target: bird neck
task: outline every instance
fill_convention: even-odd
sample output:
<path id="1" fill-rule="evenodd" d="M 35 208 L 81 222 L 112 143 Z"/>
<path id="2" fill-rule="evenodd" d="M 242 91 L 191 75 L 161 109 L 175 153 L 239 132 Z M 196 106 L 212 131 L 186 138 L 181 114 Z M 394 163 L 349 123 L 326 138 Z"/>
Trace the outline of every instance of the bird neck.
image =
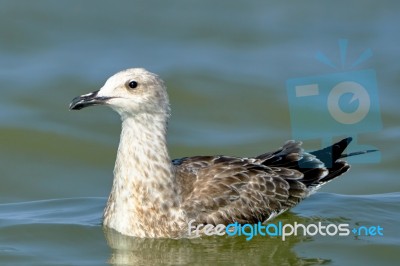
<path id="1" fill-rule="evenodd" d="M 151 236 L 154 225 L 150 226 L 151 222 L 163 220 L 175 220 L 169 218 L 178 216 L 180 201 L 178 187 L 176 184 L 174 169 L 169 156 L 166 143 L 167 115 L 163 114 L 145 114 L 123 119 L 121 136 L 114 171 L 114 179 L 112 189 L 105 212 L 104 222 L 109 226 L 123 233 L 139 236 Z M 161 226 L 169 227 L 167 225 L 160 225 Z"/>
<path id="2" fill-rule="evenodd" d="M 165 186 L 173 185 L 174 181 L 173 167 L 168 153 L 166 137 L 167 125 L 167 118 L 165 114 L 140 114 L 129 118 L 125 118 L 122 122 L 122 128 L 120 140 L 114 172 L 115 179 L 124 179 L 127 183 L 131 183 L 138 186 L 155 183 Z M 150 192 L 159 190 L 156 188 L 147 188 Z"/>

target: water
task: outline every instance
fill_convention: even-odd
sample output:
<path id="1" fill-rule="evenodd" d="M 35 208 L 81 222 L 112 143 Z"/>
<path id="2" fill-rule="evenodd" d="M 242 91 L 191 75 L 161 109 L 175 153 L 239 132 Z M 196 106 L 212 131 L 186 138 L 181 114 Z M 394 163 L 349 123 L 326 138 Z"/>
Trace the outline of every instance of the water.
<path id="1" fill-rule="evenodd" d="M 172 264 L 176 265 L 216 263 L 220 264 L 349 265 L 392 265 L 400 259 L 398 224 L 400 217 L 399 150 L 396 144 L 400 136 L 397 89 L 399 68 L 396 58 L 400 51 L 398 30 L 400 5 L 395 1 L 354 1 L 351 8 L 344 2 L 283 3 L 276 1 L 236 1 L 168 2 L 121 1 L 114 3 L 103 1 L 0 1 L 0 131 L 0 265 L 37 265 Z M 254 155 L 276 148 L 292 136 L 285 82 L 291 78 L 339 72 L 314 60 L 316 51 L 322 51 L 337 63 L 339 59 L 337 39 L 349 39 L 348 61 L 353 62 L 366 48 L 371 48 L 374 56 L 357 69 L 374 68 L 377 74 L 383 130 L 361 134 L 358 140 L 379 147 L 382 157 L 378 164 L 357 164 L 343 177 L 326 186 L 319 192 L 273 222 L 310 224 L 320 221 L 368 226 L 379 225 L 384 228 L 384 236 L 313 237 L 293 236 L 284 241 L 278 238 L 256 237 L 249 242 L 242 237 L 208 237 L 190 240 L 158 240 L 128 238 L 101 228 L 101 216 L 110 188 L 120 126 L 119 116 L 105 108 L 92 108 L 78 112 L 69 112 L 67 107 L 72 97 L 98 89 L 108 76 L 124 68 L 141 66 L 159 74 L 167 83 L 173 110 L 169 134 L 170 153 L 174 157 L 207 154 Z"/>

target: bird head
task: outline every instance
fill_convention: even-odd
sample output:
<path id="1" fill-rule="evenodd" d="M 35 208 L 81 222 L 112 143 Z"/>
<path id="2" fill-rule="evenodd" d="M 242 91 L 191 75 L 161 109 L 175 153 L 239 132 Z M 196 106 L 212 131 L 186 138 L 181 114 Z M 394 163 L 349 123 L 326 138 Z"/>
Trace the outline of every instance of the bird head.
<path id="1" fill-rule="evenodd" d="M 109 78 L 100 90 L 94 92 L 79 96 L 73 99 L 69 107 L 70 110 L 79 110 L 86 107 L 97 105 L 108 105 L 120 114 L 123 119 L 127 117 L 134 116 L 138 114 L 169 114 L 169 103 L 165 85 L 161 79 L 156 75 L 142 68 L 132 68 L 117 73 Z"/>

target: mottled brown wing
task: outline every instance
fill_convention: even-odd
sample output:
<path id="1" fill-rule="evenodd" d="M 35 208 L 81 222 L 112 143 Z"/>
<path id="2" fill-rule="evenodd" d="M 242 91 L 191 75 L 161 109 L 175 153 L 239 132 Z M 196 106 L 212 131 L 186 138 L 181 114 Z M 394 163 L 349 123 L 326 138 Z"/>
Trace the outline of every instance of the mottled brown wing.
<path id="1" fill-rule="evenodd" d="M 299 181 L 304 175 L 297 170 L 283 167 L 270 167 L 262 164 L 265 160 L 252 158 L 248 159 L 222 156 L 197 156 L 175 160 L 178 181 L 181 185 L 183 207 L 186 211 L 190 219 L 195 219 L 197 223 L 226 224 L 234 222 L 245 223 L 253 223 L 266 220 L 273 215 L 278 214 L 292 207 L 309 194 L 306 185 Z M 267 158 L 275 157 L 271 155 Z"/>
<path id="2" fill-rule="evenodd" d="M 350 142 L 352 138 L 347 138 L 327 148 L 310 153 L 305 152 L 301 147 L 302 142 L 289 141 L 276 151 L 263 154 L 254 158 L 241 158 L 222 156 L 200 156 L 180 159 L 172 161 L 176 167 L 177 181 L 180 186 L 183 208 L 187 212 L 189 219 L 194 219 L 197 223 L 226 224 L 234 222 L 245 223 L 253 223 L 266 220 L 277 215 L 294 206 L 320 186 L 347 171 L 350 167 L 346 162 L 339 159 L 350 155 L 343 154 L 344 150 Z"/>

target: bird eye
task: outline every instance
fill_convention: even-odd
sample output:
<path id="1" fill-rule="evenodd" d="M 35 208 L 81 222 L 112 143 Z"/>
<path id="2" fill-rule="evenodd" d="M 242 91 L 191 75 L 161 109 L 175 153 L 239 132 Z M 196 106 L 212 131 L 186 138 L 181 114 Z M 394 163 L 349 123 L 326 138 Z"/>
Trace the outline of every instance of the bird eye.
<path id="1" fill-rule="evenodd" d="M 129 87 L 133 89 L 137 87 L 138 85 L 139 84 L 135 81 L 130 81 L 128 84 Z"/>

